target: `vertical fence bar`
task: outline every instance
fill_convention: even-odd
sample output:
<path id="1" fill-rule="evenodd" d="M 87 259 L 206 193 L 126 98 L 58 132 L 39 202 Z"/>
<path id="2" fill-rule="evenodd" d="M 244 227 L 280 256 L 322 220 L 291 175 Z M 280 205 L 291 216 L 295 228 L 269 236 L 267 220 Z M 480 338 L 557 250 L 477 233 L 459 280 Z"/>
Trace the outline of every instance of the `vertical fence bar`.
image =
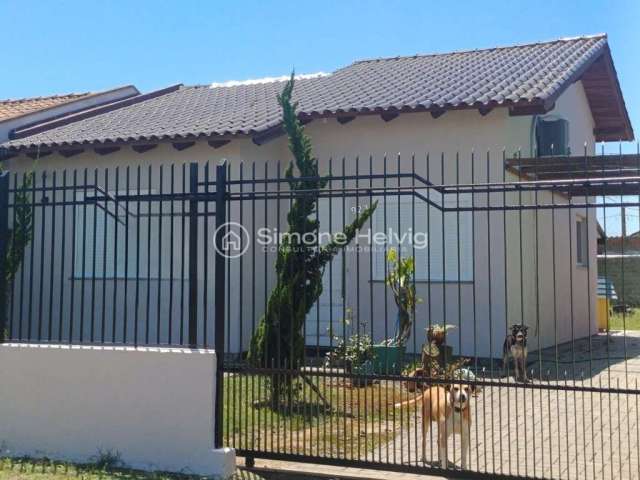
<path id="1" fill-rule="evenodd" d="M 189 178 L 190 192 L 191 196 L 189 202 L 189 301 L 189 319 L 188 332 L 189 346 L 194 349 L 197 345 L 197 292 L 198 286 L 197 282 L 198 262 L 197 254 L 198 242 L 198 203 L 196 197 L 198 190 L 198 163 L 191 163 L 189 166 Z"/>
<path id="2" fill-rule="evenodd" d="M 151 295 L 151 269 L 152 231 L 152 202 L 148 197 L 144 203 L 146 206 L 147 211 L 146 215 L 147 219 L 146 238 L 146 277 L 145 281 L 146 285 L 146 297 L 145 310 L 146 314 L 145 327 L 145 344 L 149 346 L 150 338 L 150 321 L 151 309 L 150 305 Z M 148 166 L 147 184 L 148 192 L 152 192 L 152 178 L 152 165 Z"/>
<path id="3" fill-rule="evenodd" d="M 174 231 L 174 225 L 175 213 L 174 209 L 175 181 L 175 166 L 173 163 L 170 168 L 170 194 L 171 196 L 169 217 L 170 221 L 170 237 L 169 280 L 169 302 L 168 309 L 169 313 L 168 328 L 168 337 L 167 342 L 169 345 L 173 345 L 173 337 L 172 333 L 173 328 L 174 288 L 174 258 L 175 254 Z"/>
<path id="4" fill-rule="evenodd" d="M 40 242 L 40 260 L 38 285 L 38 292 L 37 335 L 37 341 L 39 342 L 43 341 L 43 302 L 44 280 L 45 274 L 44 270 L 45 260 L 45 251 L 46 215 L 46 211 L 45 202 L 41 200 L 41 209 L 42 213 L 41 217 Z M 46 194 L 47 184 L 47 176 L 46 172 L 42 172 L 42 198 L 44 198 Z M 34 247 L 35 245 L 35 233 L 34 235 Z M 35 204 L 35 195 L 33 201 Z"/>
<path id="5" fill-rule="evenodd" d="M 226 233 L 226 211 L 227 165 L 225 163 L 216 167 L 216 191 L 215 198 L 216 202 L 215 209 L 216 226 L 215 235 L 215 337 L 215 348 L 217 360 L 216 381 L 214 448 L 221 448 L 223 441 L 223 370 L 225 338 L 225 303 L 226 293 L 225 278 L 226 258 L 222 253 L 224 249 L 223 240 Z"/>
<path id="6" fill-rule="evenodd" d="M 19 321 L 16 330 L 16 320 L 15 315 L 19 310 L 16 306 L 16 291 L 15 286 L 18 272 L 16 272 L 9 287 L 8 295 L 10 295 L 10 308 L 8 314 L 8 323 L 5 329 L 8 328 L 9 334 L 9 338 L 13 339 L 22 329 L 22 324 L 21 320 Z M 15 172 L 13 176 L 14 200 L 15 198 L 15 192 L 17 192 L 18 176 Z M 14 201 L 14 205 L 12 209 L 12 217 L 14 226 L 16 222 L 16 216 L 15 199 Z M 22 270 L 21 268 L 20 277 L 23 278 Z M 6 277 L 6 270 L 4 278 Z M 6 249 L 5 251 L 5 257 L 6 255 Z M 21 339 L 21 336 L 17 337 Z"/>
<path id="7" fill-rule="evenodd" d="M 62 205 L 61 244 L 64 248 L 61 248 L 60 273 L 59 281 L 60 283 L 59 310 L 58 342 L 62 344 L 63 336 L 64 305 L 65 303 L 65 269 L 66 265 L 65 256 L 67 248 L 65 246 L 67 245 L 66 238 L 66 229 L 67 207 L 66 203 L 67 185 L 67 170 L 65 169 L 62 173 L 62 181 L 63 185 L 62 190 Z M 71 244 L 75 243 L 73 238 Z"/>
<path id="8" fill-rule="evenodd" d="M 180 277 L 181 281 L 180 286 L 180 328 L 179 343 L 182 347 L 184 344 L 184 333 L 185 289 L 184 283 L 185 275 L 185 210 L 186 204 L 183 196 L 180 207 L 181 211 L 180 228 L 181 237 L 180 241 L 181 245 L 181 252 L 180 250 L 181 262 Z M 186 165 L 182 163 L 181 170 L 181 175 L 182 179 L 181 184 L 181 193 L 185 193 L 187 189 L 186 170 Z"/>
<path id="9" fill-rule="evenodd" d="M 57 255 L 52 254 L 50 260 L 49 283 L 49 303 L 48 307 L 49 311 L 48 340 L 50 343 L 53 339 L 52 333 L 53 329 L 53 315 L 54 281 L 55 263 Z M 52 177 L 52 184 L 51 195 L 52 197 L 50 201 L 52 214 L 51 217 L 51 232 L 50 237 L 51 241 L 50 245 L 51 253 L 55 252 L 56 226 L 56 197 L 58 190 L 56 187 L 56 173 L 54 170 Z"/>
<path id="10" fill-rule="evenodd" d="M 157 279 L 157 300 L 156 337 L 156 343 L 161 344 L 162 312 L 162 263 L 164 259 L 162 253 L 163 251 L 162 244 L 163 200 L 163 190 L 164 174 L 163 165 L 160 165 L 159 170 L 159 190 L 160 200 L 158 203 L 158 229 L 157 233 L 158 237 L 158 250 Z M 169 318 L 171 318 L 171 312 L 169 309 Z"/>
<path id="11" fill-rule="evenodd" d="M 203 289 L 202 301 L 203 333 L 202 337 L 203 339 L 202 348 L 208 348 L 208 326 L 207 322 L 208 306 L 208 294 L 207 296 L 209 281 L 208 275 L 209 269 L 208 241 L 209 231 L 209 201 L 205 200 L 203 203 L 203 230 L 202 234 L 203 248 L 203 256 L 202 263 L 203 267 L 202 276 L 203 284 L 202 291 Z M 204 166 L 204 192 L 208 197 L 209 191 L 209 162 L 207 161 Z"/>
<path id="12" fill-rule="evenodd" d="M 9 286 L 6 280 L 6 263 L 5 259 L 9 240 L 8 217 L 9 197 L 9 187 L 10 175 L 7 171 L 0 173 L 0 268 L 0 343 L 4 342 L 6 338 L 11 335 L 6 335 L 7 323 L 7 306 Z"/>
<path id="13" fill-rule="evenodd" d="M 115 167 L 115 180 L 113 206 L 114 211 L 113 232 L 113 260 L 111 277 L 113 278 L 112 295 L 112 321 L 111 342 L 116 343 L 117 339 L 116 332 L 118 320 L 118 279 L 124 273 L 119 271 L 118 264 L 118 260 L 119 244 L 118 240 L 119 236 L 118 223 L 126 224 L 126 217 L 123 221 L 120 217 L 120 206 L 118 202 L 118 197 L 120 193 L 120 188 L 119 167 Z M 123 317 L 126 310 L 126 294 L 123 303 L 124 307 L 123 312 Z M 107 245 L 105 244 L 104 248 L 105 256 L 107 252 Z M 126 261 L 126 255 L 124 259 Z"/>
<path id="14" fill-rule="evenodd" d="M 100 194 L 96 184 L 96 190 L 95 194 L 105 197 L 102 208 L 104 209 L 103 215 L 102 250 L 101 254 L 102 256 L 101 267 L 102 273 L 101 277 L 102 287 L 101 312 L 100 339 L 99 343 L 105 343 L 106 324 L 107 274 L 107 247 L 109 240 L 108 234 L 109 226 L 108 220 L 109 214 L 109 201 L 107 198 L 109 195 L 109 169 L 104 169 L 104 193 Z M 97 242 L 97 237 L 93 239 Z M 115 310 L 115 301 L 114 303 L 114 312 Z M 117 224 L 117 220 L 113 223 Z M 116 250 L 114 248 L 114 256 Z M 117 216 L 117 209 L 115 213 Z M 117 187 L 116 194 L 117 196 Z"/>
<path id="15" fill-rule="evenodd" d="M 141 166 L 138 164 L 136 171 L 137 176 L 136 181 L 136 190 L 137 194 L 136 211 L 135 242 L 135 298 L 134 321 L 134 344 L 138 346 L 139 330 L 139 314 L 140 292 L 140 232 L 141 204 L 140 200 L 141 184 Z"/>
<path id="16" fill-rule="evenodd" d="M 125 210 L 124 241 L 125 245 L 124 250 L 124 270 L 123 274 L 124 280 L 124 297 L 123 322 L 123 344 L 127 344 L 128 332 L 128 321 L 129 301 L 128 288 L 130 272 L 129 273 L 130 253 L 129 241 L 130 229 L 130 217 L 129 200 L 127 199 L 125 203 Z M 127 196 L 131 194 L 130 175 L 130 166 L 126 166 L 126 170 L 125 191 Z"/>

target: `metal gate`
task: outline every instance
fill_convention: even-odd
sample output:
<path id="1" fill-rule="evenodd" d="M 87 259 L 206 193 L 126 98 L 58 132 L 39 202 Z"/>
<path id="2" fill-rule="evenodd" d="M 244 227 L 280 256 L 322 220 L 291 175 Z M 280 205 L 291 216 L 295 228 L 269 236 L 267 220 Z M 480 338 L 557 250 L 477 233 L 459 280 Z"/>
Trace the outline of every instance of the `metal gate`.
<path id="1" fill-rule="evenodd" d="M 215 348 L 219 354 L 215 444 L 234 447 L 249 462 L 258 457 L 398 471 L 493 478 L 640 478 L 637 365 L 640 348 L 640 244 L 633 233 L 640 204 L 640 155 L 596 156 L 509 159 L 487 155 L 341 159 L 321 163 L 328 184 L 320 189 L 291 188 L 281 164 L 175 165 L 3 175 L 0 185 L 0 250 L 22 258 L 13 273 L 5 271 L 7 307 L 0 315 L 0 333 L 3 341 L 75 344 L 160 345 Z M 296 200 L 318 198 L 311 219 L 319 221 L 318 236 L 304 247 L 318 252 L 377 202 L 377 207 L 349 244 L 337 249 L 321 270 L 321 292 L 293 291 L 294 304 L 305 311 L 299 331 L 281 324 L 274 330 L 302 340 L 303 356 L 294 354 L 296 343 L 255 360 L 250 346 L 279 281 L 275 268 L 288 227 L 288 215 Z M 419 300 L 407 310 L 411 321 L 408 339 L 398 342 L 398 309 L 392 286 L 398 259 L 414 259 L 405 284 Z M 527 326 L 526 380 L 514 378 L 514 359 L 508 357 L 503 371 L 503 345 L 514 324 Z M 437 410 L 421 408 L 423 392 L 444 392 L 444 423 L 428 422 L 423 438 L 423 415 L 437 417 Z M 16 234 L 30 232 L 23 251 L 16 247 Z M 450 404 L 456 391 L 468 395 L 463 403 Z M 272 395 L 278 384 L 287 394 Z M 448 434 L 465 427 L 466 435 Z M 275 318 L 292 319 L 291 311 Z"/>
<path id="2" fill-rule="evenodd" d="M 290 187 L 279 164 L 231 165 L 228 183 L 228 219 L 254 243 L 242 255 L 227 259 L 227 293 L 224 377 L 224 444 L 234 447 L 250 466 L 256 457 L 378 469 L 477 478 L 639 478 L 638 386 L 634 365 L 640 349 L 635 288 L 640 285 L 640 272 L 632 265 L 640 251 L 629 254 L 628 238 L 616 244 L 621 212 L 638 214 L 639 198 L 638 155 L 592 157 L 515 158 L 479 156 L 342 159 L 326 163 L 328 186 L 314 193 Z M 318 198 L 314 219 L 332 235 L 343 230 L 377 200 L 377 208 L 358 236 L 324 267 L 322 295 L 309 310 L 300 333 L 305 342 L 304 361 L 284 348 L 261 363 L 251 359 L 251 341 L 279 284 L 275 265 L 288 227 L 287 215 L 295 201 L 311 194 Z M 410 281 L 421 302 L 412 307 L 414 319 L 408 341 L 399 348 L 389 342 L 397 332 L 397 310 L 390 278 L 395 266 L 387 253 L 394 247 L 401 259 L 414 258 Z M 456 389 L 467 391 L 470 426 L 448 405 L 444 422 L 428 422 L 424 444 L 422 394 L 444 391 L 447 403 Z M 515 378 L 513 357 L 503 363 L 503 345 L 514 324 L 527 326 L 526 378 Z M 416 239 L 403 245 L 402 234 L 425 233 L 427 248 Z M 274 385 L 291 385 L 292 393 L 274 401 Z M 374 248 L 376 234 L 391 234 L 380 248 Z M 446 440 L 439 449 L 439 432 L 445 431 Z M 454 432 L 467 427 L 468 439 Z M 306 292 L 296 292 L 302 303 Z M 439 339 L 438 327 L 447 326 Z M 439 413 L 429 407 L 431 418 Z"/>

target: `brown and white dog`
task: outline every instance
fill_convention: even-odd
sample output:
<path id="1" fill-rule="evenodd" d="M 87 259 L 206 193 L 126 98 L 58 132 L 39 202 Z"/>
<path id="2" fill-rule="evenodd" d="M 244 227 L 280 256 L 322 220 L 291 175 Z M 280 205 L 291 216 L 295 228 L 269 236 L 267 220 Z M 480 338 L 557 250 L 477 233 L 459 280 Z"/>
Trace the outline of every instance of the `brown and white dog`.
<path id="1" fill-rule="evenodd" d="M 432 422 L 438 422 L 438 458 L 442 467 L 446 469 L 449 464 L 447 456 L 447 439 L 452 434 L 459 433 L 461 437 L 461 452 L 462 468 L 467 470 L 467 461 L 469 449 L 471 428 L 470 403 L 471 393 L 468 385 L 454 384 L 445 386 L 439 385 L 425 389 L 422 394 L 410 400 L 396 404 L 395 408 L 411 405 L 419 401 L 422 405 L 422 461 L 426 462 L 426 450 L 427 434 Z"/>

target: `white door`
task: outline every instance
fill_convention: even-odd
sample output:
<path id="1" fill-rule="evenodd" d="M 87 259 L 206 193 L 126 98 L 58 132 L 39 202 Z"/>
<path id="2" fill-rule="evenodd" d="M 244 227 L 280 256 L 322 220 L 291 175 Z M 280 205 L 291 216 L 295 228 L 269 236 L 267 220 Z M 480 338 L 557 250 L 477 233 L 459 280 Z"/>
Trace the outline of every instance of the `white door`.
<path id="1" fill-rule="evenodd" d="M 306 320 L 306 345 L 311 346 L 331 346 L 331 335 L 342 337 L 344 311 L 343 306 L 343 259 L 342 254 L 338 254 L 329 265 L 325 267 L 323 278 L 323 291 L 318 301 L 311 309 Z M 323 198 L 318 201 L 318 212 L 320 223 L 319 231 L 335 233 L 343 231 L 342 199 L 336 198 L 331 199 Z M 328 211 L 332 205 L 332 213 Z"/>

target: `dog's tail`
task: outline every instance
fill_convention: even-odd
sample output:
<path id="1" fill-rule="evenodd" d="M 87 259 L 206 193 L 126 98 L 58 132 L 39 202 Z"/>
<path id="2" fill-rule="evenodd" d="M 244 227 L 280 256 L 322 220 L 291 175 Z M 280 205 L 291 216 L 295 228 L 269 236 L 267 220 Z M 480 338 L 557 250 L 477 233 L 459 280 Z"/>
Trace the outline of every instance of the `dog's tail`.
<path id="1" fill-rule="evenodd" d="M 422 395 L 418 395 L 412 399 L 394 404 L 394 408 L 399 408 L 412 405 L 416 403 L 422 399 Z"/>

